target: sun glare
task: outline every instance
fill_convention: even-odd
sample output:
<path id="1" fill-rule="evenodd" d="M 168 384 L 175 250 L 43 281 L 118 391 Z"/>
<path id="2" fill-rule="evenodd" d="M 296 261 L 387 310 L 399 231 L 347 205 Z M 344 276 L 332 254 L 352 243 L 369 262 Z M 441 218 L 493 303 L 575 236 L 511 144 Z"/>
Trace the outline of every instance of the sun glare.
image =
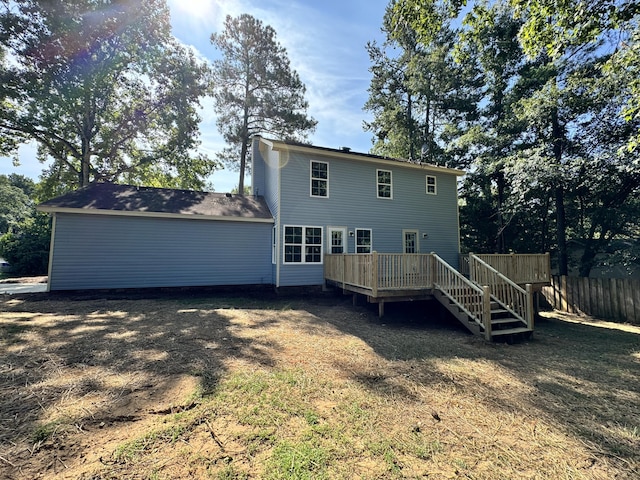
<path id="1" fill-rule="evenodd" d="M 215 9 L 215 0 L 172 0 L 170 3 L 175 10 L 181 13 L 197 18 L 202 18 L 213 13 Z"/>

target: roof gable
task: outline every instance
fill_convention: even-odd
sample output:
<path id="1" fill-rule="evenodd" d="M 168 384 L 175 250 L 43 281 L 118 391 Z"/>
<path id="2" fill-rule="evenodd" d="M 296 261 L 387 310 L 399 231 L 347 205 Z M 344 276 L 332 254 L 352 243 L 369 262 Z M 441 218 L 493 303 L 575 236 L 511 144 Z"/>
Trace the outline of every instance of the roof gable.
<path id="1" fill-rule="evenodd" d="M 93 183 L 80 189 L 44 202 L 37 207 L 40 211 L 74 213 L 177 217 L 226 220 L 263 221 L 273 222 L 273 218 L 263 197 L 245 196 L 197 191 L 120 185 L 111 183 Z"/>

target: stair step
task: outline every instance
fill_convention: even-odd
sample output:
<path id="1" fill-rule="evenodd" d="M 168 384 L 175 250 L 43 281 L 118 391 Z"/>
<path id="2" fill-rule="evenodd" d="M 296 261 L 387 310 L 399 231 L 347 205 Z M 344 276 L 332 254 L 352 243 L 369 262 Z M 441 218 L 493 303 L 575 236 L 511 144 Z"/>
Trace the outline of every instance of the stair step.
<path id="1" fill-rule="evenodd" d="M 502 313 L 508 313 L 509 311 L 505 309 L 492 309 L 491 312 L 492 316 L 493 314 Z"/>
<path id="2" fill-rule="evenodd" d="M 492 319 L 491 321 L 492 325 L 502 324 L 506 324 L 516 322 L 521 322 L 521 320 L 514 318 L 502 318 L 498 319 Z"/>
<path id="3" fill-rule="evenodd" d="M 517 327 L 519 328 L 515 328 L 500 330 L 496 330 L 491 332 L 491 336 L 505 335 L 530 332 L 533 330 L 525 327 Z"/>

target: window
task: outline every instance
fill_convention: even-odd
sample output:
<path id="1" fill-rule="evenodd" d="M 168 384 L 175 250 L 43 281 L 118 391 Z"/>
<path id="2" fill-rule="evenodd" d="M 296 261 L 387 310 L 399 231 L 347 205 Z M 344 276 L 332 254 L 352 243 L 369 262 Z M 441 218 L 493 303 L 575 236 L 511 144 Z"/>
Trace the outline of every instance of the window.
<path id="1" fill-rule="evenodd" d="M 346 229 L 342 227 L 336 228 L 329 227 L 329 248 L 328 253 L 333 254 L 341 254 L 346 253 L 345 245 Z"/>
<path id="2" fill-rule="evenodd" d="M 310 179 L 311 183 L 311 196 L 320 197 L 328 197 L 328 163 L 315 161 L 311 161 L 311 175 Z"/>
<path id="3" fill-rule="evenodd" d="M 414 230 L 403 230 L 403 252 L 407 254 L 419 253 L 418 236 L 418 231 Z"/>
<path id="4" fill-rule="evenodd" d="M 426 176 L 426 194 L 430 194 L 435 195 L 437 194 L 437 190 L 436 177 L 434 176 Z"/>
<path id="5" fill-rule="evenodd" d="M 322 263 L 322 227 L 289 226 L 284 226 L 284 263 Z"/>
<path id="6" fill-rule="evenodd" d="M 372 233 L 371 229 L 355 229 L 356 239 L 356 253 L 362 253 L 366 254 L 371 253 L 372 249 Z"/>
<path id="7" fill-rule="evenodd" d="M 377 170 L 377 194 L 378 198 L 392 198 L 392 172 L 385 170 Z"/>

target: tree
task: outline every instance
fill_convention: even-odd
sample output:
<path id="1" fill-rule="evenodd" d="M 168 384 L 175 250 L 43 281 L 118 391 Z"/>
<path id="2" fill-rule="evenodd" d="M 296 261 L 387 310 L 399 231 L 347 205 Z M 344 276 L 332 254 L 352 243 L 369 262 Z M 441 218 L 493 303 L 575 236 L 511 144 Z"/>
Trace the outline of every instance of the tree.
<path id="1" fill-rule="evenodd" d="M 478 90 L 476 65 L 457 63 L 453 55 L 456 33 L 442 14 L 437 17 L 441 23 L 430 38 L 428 43 L 418 41 L 419 36 L 410 24 L 403 22 L 395 22 L 393 1 L 385 13 L 382 30 L 388 37 L 381 48 L 374 42 L 368 44 L 367 48 L 372 64 L 370 70 L 373 74 L 369 90 L 369 98 L 364 108 L 374 114 L 374 120 L 365 124 L 365 129 L 374 133 L 373 153 L 450 166 L 460 166 L 461 161 L 455 149 L 457 139 L 466 128 L 468 121 L 475 116 Z"/>
<path id="2" fill-rule="evenodd" d="M 32 217 L 28 218 L 19 224 L 15 230 L 0 237 L 0 255 L 11 265 L 13 275 L 43 275 L 47 274 L 51 231 L 51 220 L 48 214 L 37 213 Z"/>
<path id="3" fill-rule="evenodd" d="M 226 16 L 224 32 L 211 34 L 211 42 L 220 51 L 222 58 L 213 62 L 213 85 L 214 107 L 218 115 L 217 124 L 220 132 L 229 146 L 218 155 L 228 165 L 239 169 L 238 191 L 243 192 L 250 140 L 254 135 L 262 133 L 286 140 L 304 140 L 307 134 L 313 132 L 317 123 L 314 119 L 307 116 L 308 104 L 304 97 L 306 89 L 295 70 L 291 69 L 286 49 L 277 42 L 275 29 L 247 14 L 234 18 Z"/>
<path id="4" fill-rule="evenodd" d="M 0 137 L 4 153 L 16 151 L 16 145 L 27 140 L 36 140 L 40 160 L 53 159 L 54 165 L 46 174 L 54 174 L 70 188 L 87 185 L 91 181 L 126 179 L 130 183 L 201 188 L 216 164 L 205 156 L 193 153 L 198 145 L 198 101 L 207 91 L 207 67 L 196 59 L 193 53 L 180 45 L 170 33 L 169 12 L 165 0 L 71 0 L 60 2 L 41 0 L 4 0 L 0 9 L 0 43 L 12 60 L 2 62 L 0 92 Z"/>
<path id="5" fill-rule="evenodd" d="M 484 97 L 478 105 L 480 112 L 479 121 L 458 140 L 469 145 L 475 156 L 472 172 L 463 184 L 461 217 L 473 224 L 464 226 L 463 239 L 474 249 L 485 241 L 492 250 L 491 230 L 497 231 L 495 250 L 548 246 L 547 232 L 554 228 L 559 273 L 568 274 L 568 239 L 579 241 L 586 246 L 578 268 L 583 276 L 588 274 L 597 255 L 607 249 L 613 239 L 637 230 L 637 176 L 631 173 L 640 171 L 638 155 L 632 153 L 638 139 L 640 113 L 640 58 L 637 54 L 640 35 L 637 25 L 639 6 L 636 0 L 592 2 L 581 0 L 556 1 L 552 0 L 505 0 L 493 2 L 475 2 L 458 34 L 457 53 L 463 63 L 478 62 L 484 78 Z M 419 43 L 430 45 L 447 24 L 447 18 L 459 15 L 466 0 L 396 0 L 392 2 L 394 33 L 409 27 L 414 29 Z M 486 224 L 478 225 L 478 212 L 489 213 Z"/>
<path id="6" fill-rule="evenodd" d="M 34 204 L 31 198 L 33 194 L 35 186 L 32 180 L 21 175 L 13 174 L 9 175 L 0 175 L 0 235 L 4 234 L 8 232 L 32 215 Z"/>

